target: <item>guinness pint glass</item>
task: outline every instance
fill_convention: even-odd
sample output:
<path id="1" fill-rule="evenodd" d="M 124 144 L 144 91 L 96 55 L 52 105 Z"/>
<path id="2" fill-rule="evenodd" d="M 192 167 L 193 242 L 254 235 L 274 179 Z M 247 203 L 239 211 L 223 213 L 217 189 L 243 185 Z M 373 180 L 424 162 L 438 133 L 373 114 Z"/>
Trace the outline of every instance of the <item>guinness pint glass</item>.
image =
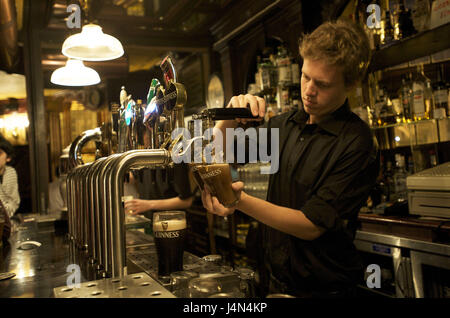
<path id="1" fill-rule="evenodd" d="M 200 189 L 203 190 L 204 188 L 204 183 L 199 173 L 198 168 L 201 164 L 191 163 L 190 162 L 189 166 L 195 182 Z"/>
<path id="2" fill-rule="evenodd" d="M 173 272 L 183 270 L 183 262 L 184 244 L 186 232 L 186 219 L 184 211 L 166 211 L 162 212 L 154 212 L 153 217 L 153 226 L 154 238 L 158 260 L 158 276 L 168 276 Z"/>
<path id="3" fill-rule="evenodd" d="M 198 166 L 198 170 L 201 177 L 204 183 L 208 186 L 211 191 L 212 195 L 216 196 L 221 204 L 227 207 L 231 207 L 235 205 L 239 200 L 236 194 L 233 190 L 231 185 L 232 181 L 230 168 L 228 163 L 214 163 L 212 164 L 205 164 Z"/>

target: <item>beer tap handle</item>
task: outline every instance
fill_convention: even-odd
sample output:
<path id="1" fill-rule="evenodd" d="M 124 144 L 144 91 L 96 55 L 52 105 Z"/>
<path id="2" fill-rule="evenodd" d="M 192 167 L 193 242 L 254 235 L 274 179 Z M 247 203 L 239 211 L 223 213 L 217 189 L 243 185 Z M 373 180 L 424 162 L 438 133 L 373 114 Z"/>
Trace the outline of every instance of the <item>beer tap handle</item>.
<path id="1" fill-rule="evenodd" d="M 121 87 L 120 98 L 120 105 L 123 107 L 127 106 L 126 105 L 127 97 L 127 93 L 124 86 Z"/>
<path id="2" fill-rule="evenodd" d="M 254 116 L 249 108 L 212 108 L 206 110 L 202 112 L 201 117 L 207 117 L 214 121 L 219 120 L 231 120 L 240 118 L 245 119 L 258 119 L 258 116 Z"/>
<path id="3" fill-rule="evenodd" d="M 166 56 L 162 62 L 160 66 L 161 70 L 163 71 L 164 77 L 166 84 L 166 89 L 169 85 L 169 83 L 172 79 L 173 82 L 177 82 L 177 75 L 172 60 L 170 56 Z"/>
<path id="4" fill-rule="evenodd" d="M 156 96 L 158 86 L 160 86 L 160 83 L 158 79 L 153 78 L 151 82 L 149 90 L 147 96 L 147 105 L 149 105 L 150 104 L 152 99 Z"/>

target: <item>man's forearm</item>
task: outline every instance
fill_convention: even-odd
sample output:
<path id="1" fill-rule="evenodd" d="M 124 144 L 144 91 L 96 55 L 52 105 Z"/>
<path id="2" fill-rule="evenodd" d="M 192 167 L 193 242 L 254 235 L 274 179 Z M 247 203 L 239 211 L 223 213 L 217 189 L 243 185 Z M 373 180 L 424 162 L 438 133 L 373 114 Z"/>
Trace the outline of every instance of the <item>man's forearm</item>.
<path id="1" fill-rule="evenodd" d="M 302 211 L 279 206 L 263 200 L 254 197 L 242 192 L 241 195 L 241 201 L 237 204 L 237 209 L 263 223 L 280 231 L 297 237 L 304 240 L 313 240 L 319 237 L 323 232 L 323 230 L 314 224 L 304 215 Z"/>
<path id="2" fill-rule="evenodd" d="M 153 210 L 169 210 L 182 209 L 186 209 L 190 207 L 192 205 L 193 197 L 190 197 L 186 199 L 181 199 L 178 197 L 173 197 L 173 198 L 157 200 L 151 200 L 151 205 Z"/>

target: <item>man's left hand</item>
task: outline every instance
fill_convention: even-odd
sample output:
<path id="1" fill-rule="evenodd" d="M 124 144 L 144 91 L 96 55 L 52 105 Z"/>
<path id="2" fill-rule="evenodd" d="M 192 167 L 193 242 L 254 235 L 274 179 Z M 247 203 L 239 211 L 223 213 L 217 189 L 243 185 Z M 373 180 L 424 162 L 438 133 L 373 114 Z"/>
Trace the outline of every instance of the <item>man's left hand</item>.
<path id="1" fill-rule="evenodd" d="M 224 217 L 233 213 L 238 205 L 230 208 L 227 208 L 220 203 L 216 196 L 212 196 L 209 190 L 205 184 L 205 188 L 202 192 L 202 201 L 203 205 L 208 212 Z M 239 181 L 232 184 L 232 188 L 234 192 L 236 192 L 237 196 L 239 199 L 238 204 L 241 199 L 243 194 L 246 194 L 242 191 L 244 187 L 244 183 Z"/>

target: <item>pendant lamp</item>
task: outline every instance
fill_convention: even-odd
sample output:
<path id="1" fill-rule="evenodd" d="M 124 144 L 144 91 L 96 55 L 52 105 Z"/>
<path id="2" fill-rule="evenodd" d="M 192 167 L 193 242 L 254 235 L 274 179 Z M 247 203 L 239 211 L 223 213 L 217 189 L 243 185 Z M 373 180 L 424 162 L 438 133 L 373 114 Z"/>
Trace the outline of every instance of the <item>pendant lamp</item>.
<path id="1" fill-rule="evenodd" d="M 93 69 L 85 66 L 81 60 L 72 59 L 68 59 L 65 66 L 57 69 L 52 73 L 50 81 L 55 84 L 59 85 L 68 86 L 85 86 L 94 85 L 100 83 L 100 78 L 97 72 Z"/>
<path id="2" fill-rule="evenodd" d="M 65 40 L 62 47 L 62 52 L 66 57 L 89 61 L 103 61 L 115 59 L 121 57 L 124 53 L 122 45 L 115 37 L 105 34 L 100 26 L 95 24 L 88 24 L 82 27 L 82 32 L 72 35 Z"/>

